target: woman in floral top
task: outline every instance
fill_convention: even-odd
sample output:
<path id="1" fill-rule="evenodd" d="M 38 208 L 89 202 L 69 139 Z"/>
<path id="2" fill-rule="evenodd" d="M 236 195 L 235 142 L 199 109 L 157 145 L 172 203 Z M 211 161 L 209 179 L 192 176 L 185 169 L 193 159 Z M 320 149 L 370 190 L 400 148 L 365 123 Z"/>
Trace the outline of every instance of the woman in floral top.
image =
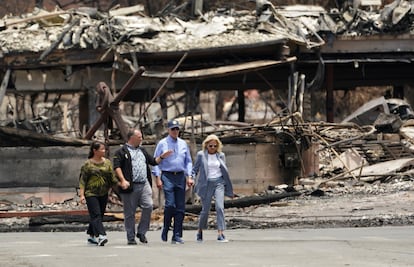
<path id="1" fill-rule="evenodd" d="M 118 183 L 113 171 L 113 168 L 110 160 L 105 157 L 106 148 L 104 143 L 95 140 L 91 145 L 88 158 L 81 168 L 80 181 L 79 179 L 80 195 L 80 199 L 81 203 L 86 203 L 90 217 L 90 221 L 87 233 L 89 235 L 88 242 L 100 246 L 104 246 L 108 241 L 102 221 L 105 211 L 108 198 L 109 189 Z"/>

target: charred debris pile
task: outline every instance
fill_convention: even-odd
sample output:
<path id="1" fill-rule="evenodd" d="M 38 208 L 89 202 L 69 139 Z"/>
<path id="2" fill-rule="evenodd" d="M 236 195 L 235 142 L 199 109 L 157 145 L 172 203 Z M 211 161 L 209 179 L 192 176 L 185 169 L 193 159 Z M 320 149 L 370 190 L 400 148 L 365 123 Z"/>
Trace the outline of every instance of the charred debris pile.
<path id="1" fill-rule="evenodd" d="M 275 6 L 267 1 L 257 1 L 256 10 L 218 9 L 204 12 L 196 17 L 182 11 L 188 8 L 184 6 L 174 8 L 169 6 L 156 17 L 145 16 L 144 7 L 140 5 L 101 12 L 93 8 L 80 8 L 50 12 L 39 10 L 18 17 L 6 16 L 0 20 L 0 38 L 1 42 L 0 71 L 4 74 L 2 86 L 0 90 L 0 105 L 6 107 L 4 95 L 21 94 L 34 92 L 20 92 L 15 87 L 17 76 L 12 72 L 26 70 L 29 80 L 29 70 L 42 70 L 55 68 L 65 72 L 65 82 L 79 69 L 97 66 L 109 67 L 130 73 L 136 72 L 144 59 L 139 56 L 161 53 L 208 50 L 214 48 L 249 44 L 259 46 L 268 42 L 286 42 L 280 56 L 293 58 L 300 62 L 300 54 L 296 55 L 296 45 L 315 50 L 324 46 L 333 38 L 373 35 L 411 35 L 414 20 L 412 3 L 407 1 L 395 1 L 383 7 L 358 7 L 347 5 L 327 11 L 323 7 L 298 5 L 286 6 Z M 50 126 L 50 120 L 62 117 L 62 114 L 37 114 L 32 107 L 33 118 L 28 118 L 21 122 L 12 106 L 7 106 L 0 118 L 0 126 L 10 126 L 16 128 L 24 128 L 47 134 L 60 133 L 60 137 L 67 132 L 69 136 L 74 137 L 73 133 L 82 138 L 80 129 L 74 124 L 71 129 L 56 129 Z M 144 66 L 146 70 L 141 76 L 149 78 L 159 78 L 160 68 L 149 64 Z M 307 83 L 307 90 L 313 89 L 323 79 L 323 75 L 316 80 Z M 16 132 L 8 129 L 2 135 L 14 136 Z M 53 105 L 59 105 L 59 94 L 54 101 Z M 64 140 L 58 139 L 53 144 L 64 144 Z M 287 105 L 291 113 L 296 111 Z M 293 101 L 283 99 L 287 104 Z M 77 142 L 78 146 L 86 142 Z"/>
<path id="2" fill-rule="evenodd" d="M 325 45 L 324 35 L 345 36 L 359 36 L 389 34 L 411 34 L 414 19 L 412 14 L 413 4 L 408 1 L 395 1 L 381 8 L 363 7 L 355 7 L 348 5 L 327 11 L 323 7 L 307 5 L 275 6 L 269 1 L 257 1 L 256 10 L 250 10 L 222 8 L 205 12 L 196 16 L 181 12 L 184 8 L 167 8 L 156 17 L 149 17 L 145 15 L 144 7 L 140 5 L 110 10 L 109 12 L 101 12 L 95 8 L 83 7 L 66 10 L 58 10 L 51 12 L 39 9 L 19 17 L 6 16 L 1 19 L 0 25 L 1 49 L 3 56 L 28 51 L 40 53 L 37 63 L 47 62 L 47 57 L 53 50 L 88 49 L 113 49 L 121 55 L 132 51 L 141 52 L 154 52 L 181 51 L 250 43 L 259 43 L 281 38 L 296 42 L 309 48 Z M 133 67 L 132 62 L 119 62 Z"/>
<path id="3" fill-rule="evenodd" d="M 359 217 L 352 213 L 339 215 L 340 208 L 334 199 L 352 197 L 352 199 L 370 196 L 381 196 L 385 194 L 414 190 L 413 179 L 414 153 L 412 139 L 414 124 L 412 110 L 403 101 L 392 99 L 386 100 L 382 98 L 381 104 L 391 108 L 386 113 L 378 112 L 378 108 L 369 108 L 360 113 L 356 112 L 350 117 L 350 121 L 341 123 L 303 122 L 299 113 L 278 118 L 265 125 L 228 125 L 218 122 L 214 124 L 210 122 L 211 132 L 218 134 L 224 143 L 267 142 L 279 142 L 278 138 L 289 136 L 299 151 L 313 148 L 319 164 L 318 173 L 300 175 L 294 184 L 271 186 L 264 192 L 249 196 L 238 196 L 233 199 L 226 199 L 225 204 L 230 219 L 229 227 L 244 227 L 253 228 L 282 227 L 373 226 L 412 223 L 412 218 L 384 214 L 372 206 L 366 207 L 371 216 Z M 74 194 L 74 198 L 61 203 L 20 205 L 4 202 L 0 203 L 1 216 L 0 231 L 6 230 L 41 231 L 50 230 L 67 231 L 80 230 L 87 221 L 87 211 L 78 201 L 78 197 Z M 105 220 L 110 230 L 122 230 L 122 205 L 116 195 L 112 194 L 108 205 L 108 209 Z M 322 214 L 309 214 L 298 207 L 292 207 L 286 218 L 279 218 L 274 207 L 289 207 L 289 202 L 300 203 L 305 207 L 310 204 L 315 205 L 316 198 L 322 206 L 314 207 L 328 210 L 337 215 Z M 196 225 L 196 219 L 201 205 L 188 203 L 187 207 L 186 228 L 193 229 Z M 368 114 L 370 119 L 376 116 L 373 124 L 358 125 L 354 120 L 362 118 Z M 160 226 L 162 221 L 162 215 L 156 208 L 153 215 L 154 229 Z M 204 132 L 195 137 L 199 138 L 210 133 L 207 126 Z M 183 138 L 189 137 L 192 133 L 186 127 Z M 370 204 L 375 204 L 377 200 L 368 200 Z M 359 205 L 363 206 L 365 200 L 360 200 Z M 275 159 L 275 164 L 280 164 L 280 159 Z M 389 104 L 398 102 L 400 105 Z"/>
<path id="4" fill-rule="evenodd" d="M 190 50 L 224 46 L 230 44 L 254 43 L 285 39 L 309 48 L 319 47 L 325 45 L 324 37 L 328 34 L 339 36 L 356 36 L 386 33 L 411 34 L 413 18 L 411 3 L 406 1 L 396 1 L 377 11 L 349 8 L 327 12 L 318 7 L 293 6 L 280 8 L 264 1 L 254 12 L 248 11 L 221 10 L 203 14 L 198 21 L 188 21 L 177 16 L 153 18 L 129 15 L 142 12 L 139 6 L 117 10 L 104 14 L 89 8 L 65 11 L 61 10 L 51 13 L 43 11 L 26 17 L 16 18 L 3 18 L 3 25 L 0 25 L 1 59 L 0 64 L 5 73 L 2 84 L 9 84 L 8 70 L 31 68 L 42 68 L 43 64 L 54 64 L 55 57 L 49 57 L 57 50 L 102 49 L 108 51 L 97 61 L 83 64 L 100 64 L 105 61 L 133 72 L 139 67 L 135 62 L 121 56 L 135 52 L 147 53 Z M 284 198 L 299 197 L 326 196 L 330 194 L 348 194 L 356 191 L 371 194 L 379 194 L 384 190 L 412 190 L 414 155 L 414 117 L 410 106 L 402 100 L 380 98 L 364 105 L 341 123 L 307 122 L 303 120 L 301 112 L 282 112 L 272 120 L 264 124 L 199 120 L 195 126 L 183 120 L 185 127 L 181 137 L 199 143 L 209 133 L 216 133 L 225 144 L 250 143 L 287 143 L 294 148 L 296 156 L 287 160 L 298 161 L 300 173 L 292 184 L 280 185 L 270 185 L 267 191 L 252 197 L 258 197 L 241 204 L 237 199 L 226 201 L 227 207 L 240 207 L 275 201 L 274 195 L 279 194 Z M 65 202 L 48 205 L 17 206 L 12 203 L 0 202 L 1 211 L 50 210 L 84 210 L 75 197 Z M 37 142 L 52 142 L 49 138 L 39 140 L 50 135 L 46 117 L 31 121 L 33 131 L 43 136 L 24 133 L 25 141 L 38 137 Z M 22 136 L 19 131 L 9 132 L 17 126 L 7 120 L 0 128 L 0 144 L 7 146 L 5 140 L 19 140 Z M 319 166 L 318 171 L 307 173 L 301 155 L 308 150 L 313 150 L 314 161 Z M 52 137 L 57 145 L 85 145 L 88 141 Z M 109 211 L 120 211 L 119 201 L 112 197 Z M 35 53 L 36 57 L 21 58 L 17 55 L 22 52 Z M 108 59 L 107 54 L 115 51 L 116 58 Z M 274 164 L 282 164 L 283 159 L 276 157 Z M 391 187 L 375 186 L 390 183 Z M 6 90 L 2 86 L 0 94 Z"/>
<path id="5" fill-rule="evenodd" d="M 396 192 L 414 189 L 413 177 L 414 157 L 414 113 L 411 107 L 405 100 L 381 97 L 372 100 L 360 107 L 339 123 L 313 122 L 305 122 L 299 112 L 282 115 L 265 124 L 253 124 L 236 122 L 208 121 L 200 121 L 189 126 L 190 122 L 183 120 L 184 129 L 182 138 L 200 143 L 206 135 L 213 133 L 218 135 L 224 144 L 269 143 L 279 144 L 279 154 L 275 158 L 274 163 L 284 167 L 295 166 L 301 170 L 290 184 L 274 185 L 269 185 L 267 191 L 256 194 L 255 198 L 241 204 L 231 200 L 227 201 L 228 208 L 235 207 L 240 208 L 244 206 L 257 205 L 257 200 L 266 203 L 277 201 L 283 198 L 307 197 L 320 197 L 332 195 L 361 194 L 380 194 L 386 192 Z M 309 150 L 313 161 L 318 167 L 313 169 L 306 166 L 305 155 Z M 281 156 L 287 146 L 298 154 L 287 157 Z M 282 198 L 274 199 L 279 194 Z M 314 172 L 307 172 L 310 168 Z"/>
<path id="6" fill-rule="evenodd" d="M 39 10 L 17 17 L 5 16 L 0 23 L 0 37 L 1 43 L 0 64 L 3 77 L 3 85 L 0 89 L 0 103 L 4 108 L 4 94 L 21 94 L 13 85 L 16 78 L 12 71 L 19 70 L 28 70 L 57 68 L 65 73 L 65 79 L 69 80 L 77 68 L 103 65 L 131 73 L 136 72 L 142 60 L 137 55 L 183 51 L 205 50 L 220 47 L 249 44 L 259 45 L 268 42 L 286 42 L 287 47 L 293 44 L 312 49 L 317 49 L 329 43 L 330 37 L 376 35 L 389 34 L 394 35 L 411 34 L 413 22 L 412 3 L 405 1 L 395 1 L 381 8 L 359 7 L 345 5 L 339 9 L 326 10 L 318 6 L 275 6 L 267 1 L 257 1 L 256 10 L 219 9 L 205 12 L 196 17 L 182 12 L 188 7 L 167 8 L 156 17 L 145 16 L 144 7 L 140 5 L 116 9 L 106 12 L 84 7 L 73 9 L 50 12 Z M 74 137 L 73 133 L 77 133 L 78 140 L 72 139 L 67 142 L 78 145 L 85 145 L 80 129 L 74 124 L 71 129 L 56 129 L 50 126 L 51 119 L 61 118 L 63 114 L 54 114 L 47 116 L 36 114 L 32 106 L 33 117 L 21 122 L 12 106 L 7 106 L 0 118 L 0 136 L 14 136 L 9 140 L 18 143 L 19 133 L 4 127 L 29 129 L 42 134 L 60 133 L 59 138 L 44 140 L 55 145 L 65 144 L 65 140 L 60 138 L 64 134 Z M 159 77 L 159 71 L 149 64 L 142 76 L 149 78 Z M 300 62 L 300 56 L 285 46 L 281 56 L 291 56 Z M 87 56 L 99 50 L 99 57 L 91 58 Z M 257 126 L 265 133 L 269 123 L 264 126 Z M 59 94 L 54 101 L 53 105 L 59 105 Z M 306 85 L 311 87 L 318 81 L 312 81 Z M 69 57 L 69 53 L 79 54 L 73 58 Z M 295 112 L 291 105 L 287 105 L 291 112 Z M 288 99 L 283 101 L 287 103 L 293 102 Z M 4 143 L 5 138 L 1 138 L 0 143 Z M 255 134 L 260 134 L 256 129 Z"/>

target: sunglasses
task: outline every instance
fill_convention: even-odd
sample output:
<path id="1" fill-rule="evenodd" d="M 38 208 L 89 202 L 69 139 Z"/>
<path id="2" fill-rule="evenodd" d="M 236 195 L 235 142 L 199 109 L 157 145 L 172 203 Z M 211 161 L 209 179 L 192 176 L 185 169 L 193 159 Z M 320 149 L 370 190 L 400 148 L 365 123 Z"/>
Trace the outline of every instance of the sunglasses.
<path id="1" fill-rule="evenodd" d="M 216 145 L 208 145 L 209 148 L 216 148 L 218 146 Z"/>
<path id="2" fill-rule="evenodd" d="M 173 131 L 179 131 L 179 128 L 177 127 L 175 127 L 170 129 Z"/>

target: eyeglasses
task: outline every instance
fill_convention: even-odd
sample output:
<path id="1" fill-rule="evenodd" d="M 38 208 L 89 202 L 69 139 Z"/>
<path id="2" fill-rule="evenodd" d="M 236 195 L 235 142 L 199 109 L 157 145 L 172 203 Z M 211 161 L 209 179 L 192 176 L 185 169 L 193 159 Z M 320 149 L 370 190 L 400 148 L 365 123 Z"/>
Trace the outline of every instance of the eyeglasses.
<path id="1" fill-rule="evenodd" d="M 218 146 L 216 145 L 208 145 L 209 148 L 216 148 Z"/>
<path id="2" fill-rule="evenodd" d="M 170 129 L 173 131 L 179 131 L 179 128 L 177 127 L 175 127 Z"/>

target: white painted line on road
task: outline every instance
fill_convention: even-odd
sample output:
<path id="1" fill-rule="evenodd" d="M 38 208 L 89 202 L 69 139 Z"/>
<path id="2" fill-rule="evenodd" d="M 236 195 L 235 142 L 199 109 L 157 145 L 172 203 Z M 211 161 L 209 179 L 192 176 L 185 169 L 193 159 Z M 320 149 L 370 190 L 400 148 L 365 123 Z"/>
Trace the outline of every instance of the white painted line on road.
<path id="1" fill-rule="evenodd" d="M 28 258 L 43 257 L 50 257 L 53 255 L 45 254 L 38 254 L 36 255 L 29 255 L 19 256 L 22 258 Z"/>

